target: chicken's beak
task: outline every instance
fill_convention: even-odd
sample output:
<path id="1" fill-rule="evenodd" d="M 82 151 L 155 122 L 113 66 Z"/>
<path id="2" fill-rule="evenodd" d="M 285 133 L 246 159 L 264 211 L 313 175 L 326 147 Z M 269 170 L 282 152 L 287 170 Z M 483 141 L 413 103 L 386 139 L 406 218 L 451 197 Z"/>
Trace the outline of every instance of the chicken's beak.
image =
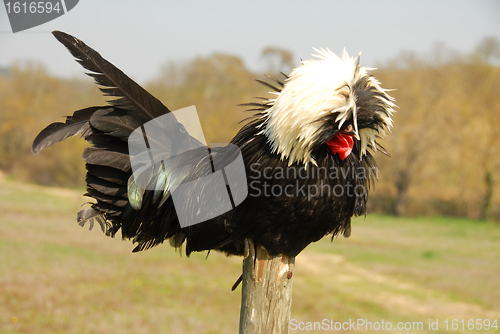
<path id="1" fill-rule="evenodd" d="M 355 131 L 352 125 L 348 125 L 347 128 L 341 131 L 343 134 L 347 134 L 357 139 L 358 140 L 360 140 L 359 134 Z"/>

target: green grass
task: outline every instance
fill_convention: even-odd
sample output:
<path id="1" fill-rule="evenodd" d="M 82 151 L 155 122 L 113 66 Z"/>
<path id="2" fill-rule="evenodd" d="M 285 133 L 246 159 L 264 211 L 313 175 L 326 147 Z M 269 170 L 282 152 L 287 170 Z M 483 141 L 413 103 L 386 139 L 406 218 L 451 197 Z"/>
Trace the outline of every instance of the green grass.
<path id="1" fill-rule="evenodd" d="M 75 224 L 76 213 L 85 200 L 75 191 L 47 188 L 0 180 L 0 333 L 211 333 L 236 333 L 238 328 L 241 289 L 231 293 L 230 288 L 241 272 L 241 259 L 212 252 L 206 260 L 206 254 L 195 254 L 188 259 L 166 245 L 133 255 L 131 242 L 105 237 L 97 226 L 91 232 Z M 484 222 L 445 218 L 404 218 L 370 215 L 366 218 L 354 219 L 352 238 L 330 240 L 326 238 L 312 245 L 296 258 L 292 318 L 302 322 L 321 322 L 324 318 L 342 322 L 363 319 L 374 322 L 389 321 L 395 326 L 399 322 L 422 322 L 426 332 L 429 320 L 439 319 L 440 327 L 437 333 L 443 333 L 445 319 L 500 319 L 500 226 Z M 358 333 L 383 331 L 366 331 L 362 326 Z"/>

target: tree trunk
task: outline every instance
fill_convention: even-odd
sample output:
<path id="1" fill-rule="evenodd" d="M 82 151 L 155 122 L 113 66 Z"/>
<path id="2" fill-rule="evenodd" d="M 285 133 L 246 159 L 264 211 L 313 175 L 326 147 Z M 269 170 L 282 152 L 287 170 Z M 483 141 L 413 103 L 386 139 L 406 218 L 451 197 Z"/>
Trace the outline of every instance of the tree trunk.
<path id="1" fill-rule="evenodd" d="M 493 180 L 491 171 L 488 170 L 485 175 L 485 182 L 486 190 L 484 195 L 483 200 L 481 211 L 481 219 L 484 220 L 488 220 L 491 209 L 491 205 L 493 194 Z"/>
<path id="2" fill-rule="evenodd" d="M 399 216 L 405 215 L 406 211 L 406 199 L 407 193 L 410 183 L 409 171 L 406 169 L 396 172 L 396 183 L 395 181 L 396 188 L 396 195 L 393 202 L 393 214 Z"/>
<path id="3" fill-rule="evenodd" d="M 242 296 L 240 316 L 240 334 L 278 334 L 289 333 L 289 325 L 291 310 L 294 262 L 295 258 L 290 258 L 285 255 L 270 256 L 264 248 L 259 245 L 254 245 L 250 240 L 245 240 L 245 257 L 243 263 L 243 273 Z"/>

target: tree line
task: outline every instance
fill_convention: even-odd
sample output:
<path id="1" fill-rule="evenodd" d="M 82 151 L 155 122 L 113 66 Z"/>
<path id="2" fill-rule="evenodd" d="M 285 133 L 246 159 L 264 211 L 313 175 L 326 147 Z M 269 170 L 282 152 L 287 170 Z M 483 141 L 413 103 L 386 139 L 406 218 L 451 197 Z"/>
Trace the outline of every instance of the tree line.
<path id="1" fill-rule="evenodd" d="M 500 128 L 500 105 L 497 101 L 500 91 L 500 42 L 493 38 L 484 38 L 469 54 L 461 54 L 437 43 L 426 55 L 407 51 L 379 65 L 373 73 L 385 88 L 393 88 L 398 107 L 392 132 L 380 143 L 392 154 L 389 158 L 380 153 L 375 154 L 380 169 L 379 180 L 370 196 L 369 211 L 405 215 L 448 215 L 500 221 L 500 147 L 497 133 Z M 0 171 L 22 181 L 69 187 L 84 187 L 85 171 L 81 153 L 86 144 L 81 140 L 71 139 L 46 150 L 36 158 L 30 154 L 31 143 L 39 131 L 49 123 L 63 120 L 75 110 L 106 102 L 91 79 L 62 79 L 51 76 L 42 64 L 28 63 L 15 64 L 8 68 L 0 69 Z M 196 104 L 207 143 L 227 143 L 238 131 L 241 121 L 250 115 L 238 104 L 255 101 L 254 97 L 272 98 L 268 88 L 255 82 L 252 78 L 267 79 L 264 75 L 251 72 L 238 56 L 219 53 L 186 61 L 167 62 L 161 69 L 157 78 L 147 83 L 144 87 L 172 110 Z M 292 53 L 277 47 L 268 47 L 261 53 L 271 75 L 280 79 L 285 78 L 278 72 L 287 71 L 294 66 Z"/>

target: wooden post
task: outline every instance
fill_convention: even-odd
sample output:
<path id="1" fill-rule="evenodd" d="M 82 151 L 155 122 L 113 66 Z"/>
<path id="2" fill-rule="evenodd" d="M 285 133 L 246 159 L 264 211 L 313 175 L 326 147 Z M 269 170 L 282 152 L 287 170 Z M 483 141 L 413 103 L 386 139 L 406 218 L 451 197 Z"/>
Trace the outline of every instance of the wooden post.
<path id="1" fill-rule="evenodd" d="M 289 325 L 291 310 L 294 262 L 294 258 L 290 258 L 285 255 L 270 256 L 262 246 L 258 245 L 254 245 L 248 238 L 245 242 L 245 257 L 243 262 L 242 295 L 239 334 L 278 334 L 289 333 Z"/>

